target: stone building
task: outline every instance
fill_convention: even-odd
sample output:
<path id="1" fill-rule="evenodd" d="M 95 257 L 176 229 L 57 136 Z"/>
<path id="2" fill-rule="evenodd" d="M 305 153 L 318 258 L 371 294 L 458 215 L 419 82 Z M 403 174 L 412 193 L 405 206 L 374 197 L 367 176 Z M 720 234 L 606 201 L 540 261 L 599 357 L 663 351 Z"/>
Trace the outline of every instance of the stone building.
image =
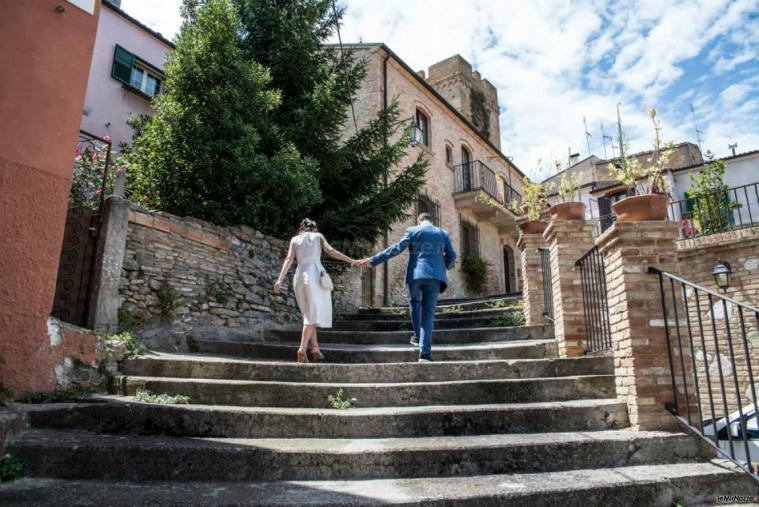
<path id="1" fill-rule="evenodd" d="M 416 145 L 410 149 L 402 164 L 411 163 L 422 149 L 430 162 L 425 186 L 416 204 L 408 210 L 407 218 L 394 226 L 376 245 L 377 249 L 398 241 L 407 227 L 414 224 L 417 212 L 430 211 L 436 222 L 450 233 L 460 259 L 470 255 L 479 256 L 489 264 L 486 287 L 476 294 L 467 289 L 460 261 L 449 274 L 449 287 L 442 297 L 447 299 L 515 292 L 519 289 L 516 215 L 508 208 L 521 202 L 523 173 L 500 150 L 498 115 L 499 109 L 496 89 L 458 55 L 432 65 L 427 72 L 413 70 L 385 44 L 353 44 L 346 47 L 367 61 L 367 75 L 354 105 L 359 127 L 376 117 L 377 113 L 394 100 L 398 101 L 402 117 L 416 127 Z M 362 305 L 405 304 L 406 294 L 404 280 L 405 262 L 403 256 L 364 274 Z M 353 134 L 353 122 L 346 122 L 346 135 Z"/>

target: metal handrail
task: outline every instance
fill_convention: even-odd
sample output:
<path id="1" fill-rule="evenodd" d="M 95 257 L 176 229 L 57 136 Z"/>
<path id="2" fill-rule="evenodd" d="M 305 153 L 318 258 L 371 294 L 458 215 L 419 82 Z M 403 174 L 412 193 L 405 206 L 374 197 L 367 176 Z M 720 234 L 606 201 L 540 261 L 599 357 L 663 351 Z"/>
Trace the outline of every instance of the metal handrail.
<path id="1" fill-rule="evenodd" d="M 748 419 L 757 417 L 757 397 L 747 331 L 748 316 L 752 313 L 759 330 L 759 307 L 741 302 L 678 276 L 650 266 L 647 272 L 658 275 L 672 387 L 673 403 L 666 408 L 692 432 L 704 439 L 723 456 L 733 462 L 759 483 L 759 474 L 753 466 L 748 441 Z M 743 359 L 751 396 L 746 395 L 750 402 L 744 405 L 737 370 L 736 359 Z M 707 366 L 700 372 L 696 362 L 696 349 L 700 345 L 700 357 L 706 362 L 711 348 L 717 369 Z M 745 454 L 745 462 L 737 458 L 734 440 L 742 441 Z M 693 421 L 689 385 L 694 387 L 693 394 L 699 420 Z M 730 411 L 728 397 L 729 387 L 725 384 L 733 383 L 735 411 Z M 714 308 L 720 305 L 723 312 L 722 323 L 718 326 Z M 732 322 L 736 318 L 728 310 L 728 303 L 737 308 L 738 323 Z M 727 373 L 723 365 L 723 358 L 729 359 L 731 367 Z M 723 429 L 728 445 L 720 445 Z M 739 435 L 733 436 L 733 425 L 738 424 Z M 723 416 L 718 424 L 717 410 L 721 410 Z M 702 312 L 702 298 L 709 308 Z M 750 408 L 744 415 L 744 406 L 753 407 L 753 413 Z M 715 396 L 713 387 L 714 383 L 719 389 Z M 678 395 L 678 387 L 682 387 L 683 395 Z M 668 282 L 669 290 L 665 289 L 665 278 Z M 707 408 L 711 417 L 704 417 Z M 741 358 L 737 355 L 742 352 L 746 355 Z M 685 418 L 681 415 L 684 404 Z M 668 299 L 672 310 L 668 312 Z M 703 397 L 705 393 L 708 397 L 708 403 Z M 676 284 L 680 284 L 680 290 L 676 290 Z M 685 323 L 680 322 L 683 314 Z M 724 428 L 720 427 L 724 420 Z"/>
<path id="2" fill-rule="evenodd" d="M 681 232 L 682 238 L 693 238 L 749 226 L 759 223 L 759 181 L 739 186 L 690 195 L 686 198 L 671 202 L 669 206 L 669 219 L 675 221 L 681 221 L 683 225 Z"/>

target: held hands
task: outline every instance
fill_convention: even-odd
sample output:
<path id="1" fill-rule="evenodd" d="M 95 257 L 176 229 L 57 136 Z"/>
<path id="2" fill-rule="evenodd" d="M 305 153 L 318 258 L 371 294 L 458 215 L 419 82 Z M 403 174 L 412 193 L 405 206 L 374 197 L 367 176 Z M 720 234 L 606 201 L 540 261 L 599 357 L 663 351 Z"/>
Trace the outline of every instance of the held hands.
<path id="1" fill-rule="evenodd" d="M 372 266 L 369 260 L 369 258 L 365 258 L 361 259 L 351 259 L 349 263 L 353 266 L 366 267 L 371 268 Z"/>
<path id="2" fill-rule="evenodd" d="M 279 293 L 281 292 L 282 281 L 281 280 L 277 280 L 274 285 L 274 292 L 278 294 Z"/>

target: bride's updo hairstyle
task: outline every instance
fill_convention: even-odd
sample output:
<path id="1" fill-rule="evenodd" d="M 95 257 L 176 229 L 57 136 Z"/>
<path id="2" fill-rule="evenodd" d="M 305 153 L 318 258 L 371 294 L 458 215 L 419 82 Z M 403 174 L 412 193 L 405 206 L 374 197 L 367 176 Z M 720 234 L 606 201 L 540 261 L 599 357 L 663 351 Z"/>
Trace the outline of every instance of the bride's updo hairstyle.
<path id="1" fill-rule="evenodd" d="M 308 218 L 304 218 L 301 222 L 299 228 L 299 233 L 306 232 L 317 232 L 317 226 L 316 222 Z"/>

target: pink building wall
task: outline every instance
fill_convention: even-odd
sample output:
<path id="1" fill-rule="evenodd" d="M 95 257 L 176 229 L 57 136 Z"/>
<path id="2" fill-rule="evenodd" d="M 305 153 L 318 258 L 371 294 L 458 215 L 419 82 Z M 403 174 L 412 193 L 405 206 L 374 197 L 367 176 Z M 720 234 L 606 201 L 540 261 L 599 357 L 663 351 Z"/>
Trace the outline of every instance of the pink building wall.
<path id="1" fill-rule="evenodd" d="M 133 132 L 127 123 L 131 114 L 153 114 L 149 99 L 123 88 L 122 83 L 111 77 L 111 71 L 116 43 L 159 69 L 163 69 L 168 53 L 172 50 L 171 46 L 117 12 L 114 8 L 104 2 L 101 15 L 99 19 L 93 57 L 90 69 L 84 106 L 82 116 L 81 129 L 100 136 L 109 135 L 117 148 L 121 142 L 130 143 Z"/>

